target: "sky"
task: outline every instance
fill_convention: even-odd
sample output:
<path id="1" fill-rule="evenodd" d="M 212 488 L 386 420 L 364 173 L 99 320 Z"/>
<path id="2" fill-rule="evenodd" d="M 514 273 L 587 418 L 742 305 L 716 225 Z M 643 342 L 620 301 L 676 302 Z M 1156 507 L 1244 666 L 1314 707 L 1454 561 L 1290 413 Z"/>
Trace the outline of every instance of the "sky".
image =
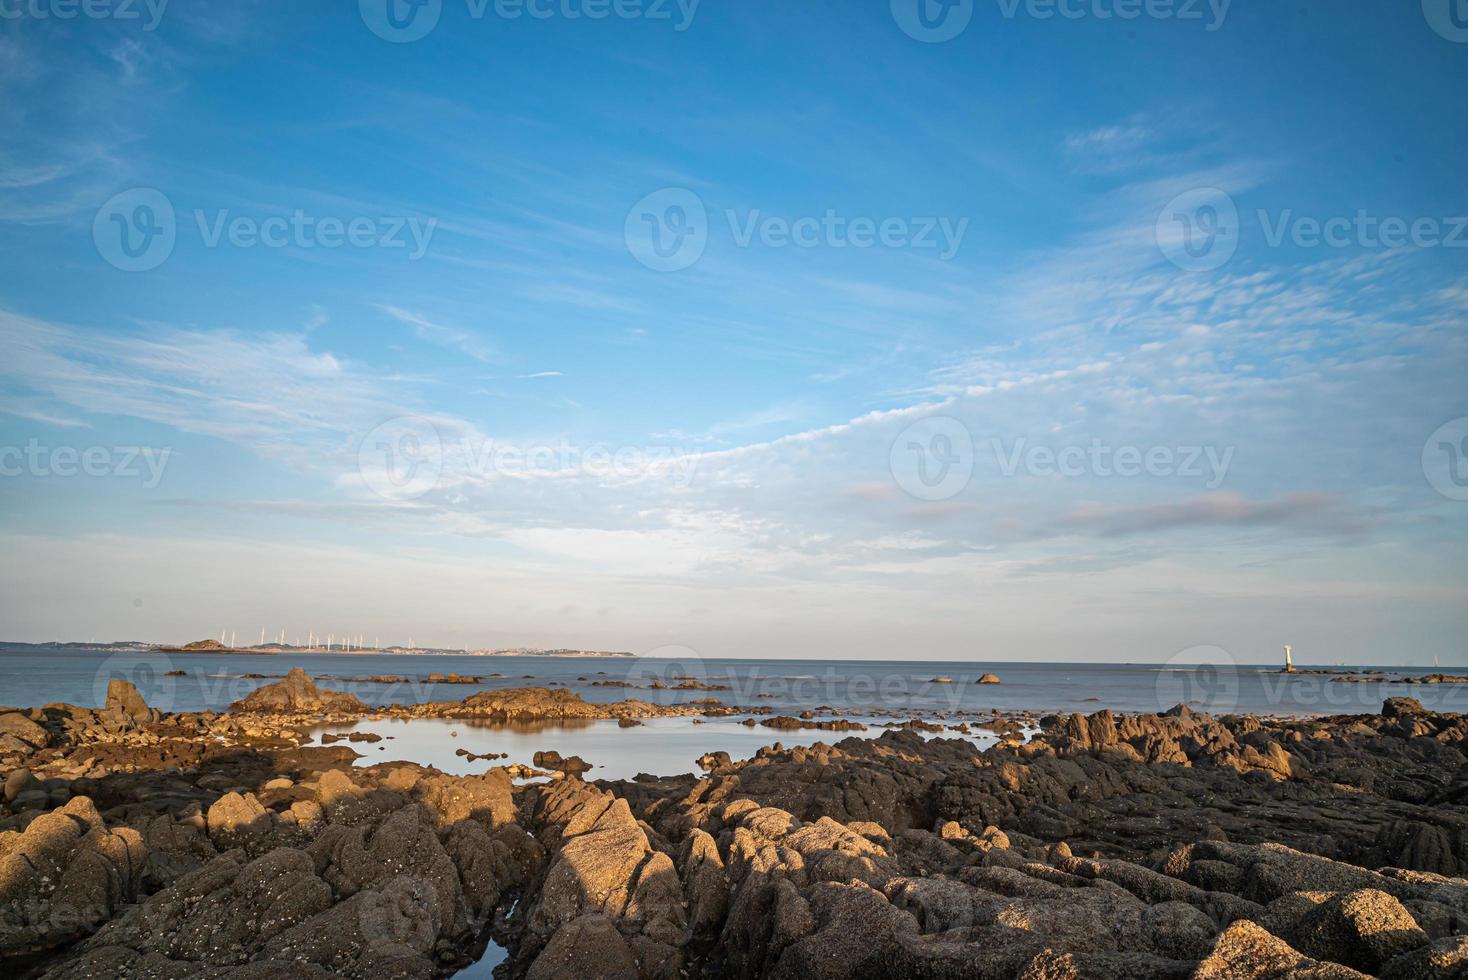
<path id="1" fill-rule="evenodd" d="M 177 0 L 0 0 L 0 638 L 25 641 L 336 635 L 450 647 L 559 647 L 757 657 L 1164 662 L 1208 646 L 1244 662 L 1273 662 L 1286 642 L 1302 664 L 1468 664 L 1468 102 L 1468 19 L 1447 0 L 1264 3 L 1180 0 L 381 0 L 325 3 Z"/>

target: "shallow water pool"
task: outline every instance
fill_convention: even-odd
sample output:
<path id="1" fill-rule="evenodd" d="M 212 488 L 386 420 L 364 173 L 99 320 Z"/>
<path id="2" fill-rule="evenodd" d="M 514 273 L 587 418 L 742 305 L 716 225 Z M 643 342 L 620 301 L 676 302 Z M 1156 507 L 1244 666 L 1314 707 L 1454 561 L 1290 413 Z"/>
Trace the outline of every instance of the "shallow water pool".
<path id="1" fill-rule="evenodd" d="M 835 732 L 812 729 L 777 731 L 758 726 L 750 728 L 733 719 L 713 718 L 696 725 L 691 718 L 656 718 L 631 728 L 620 728 L 615 720 L 583 720 L 511 725 L 474 720 L 418 719 L 364 720 L 357 723 L 319 728 L 314 734 L 368 732 L 384 736 L 379 743 L 337 743 L 351 746 L 363 756 L 357 763 L 364 766 L 390 761 L 414 762 L 457 775 L 480 773 L 493 766 L 520 763 L 531 766 L 536 751 L 557 751 L 563 756 L 577 755 L 593 765 L 587 779 L 630 779 L 641 773 L 664 776 L 701 772 L 696 760 L 705 753 L 725 751 L 735 760 L 752 757 L 761 747 L 779 743 L 788 748 L 822 741 L 831 744 L 850 736 L 876 738 L 886 730 L 870 726 L 865 732 Z M 476 754 L 508 753 L 507 759 L 470 761 L 455 752 L 460 748 Z M 982 749 L 994 744 L 998 736 L 985 732 L 966 737 Z M 944 732 L 946 737 L 965 738 L 961 733 Z"/>

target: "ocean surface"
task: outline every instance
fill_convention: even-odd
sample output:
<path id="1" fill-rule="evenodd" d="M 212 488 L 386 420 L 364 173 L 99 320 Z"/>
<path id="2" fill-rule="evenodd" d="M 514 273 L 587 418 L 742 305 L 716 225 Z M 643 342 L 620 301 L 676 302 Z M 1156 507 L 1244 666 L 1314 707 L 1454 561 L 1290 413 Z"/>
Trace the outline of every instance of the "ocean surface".
<path id="1" fill-rule="evenodd" d="M 1281 675 L 1277 666 L 1241 665 L 1205 651 L 1165 664 L 1010 663 L 905 661 L 509 657 L 379 654 L 162 654 L 47 648 L 0 644 L 0 704 L 30 707 L 58 701 L 97 707 L 104 699 L 108 681 L 117 676 L 134 682 L 151 705 L 170 711 L 219 710 L 300 665 L 324 687 L 351 692 L 371 705 L 460 699 L 478 690 L 523 686 L 565 686 L 590 701 L 605 702 L 634 698 L 665 705 L 713 697 L 729 705 L 772 707 L 778 714 L 832 707 L 856 717 L 900 719 L 966 712 L 1088 713 L 1104 707 L 1121 712 L 1155 712 L 1183 702 L 1204 711 L 1304 715 L 1377 711 L 1385 697 L 1408 695 L 1437 710 L 1468 710 L 1468 685 L 1341 684 L 1316 674 Z M 1395 675 L 1468 672 L 1464 667 L 1354 668 L 1350 671 L 1377 669 Z M 649 690 L 654 682 L 674 687 L 688 678 L 728 690 Z M 432 672 L 481 677 L 476 684 L 432 683 L 425 679 Z M 399 683 L 369 683 L 360 679 L 390 675 L 407 678 Z M 987 672 L 1000 677 L 1000 685 L 975 684 Z M 629 683 L 639 688 L 597 685 Z"/>

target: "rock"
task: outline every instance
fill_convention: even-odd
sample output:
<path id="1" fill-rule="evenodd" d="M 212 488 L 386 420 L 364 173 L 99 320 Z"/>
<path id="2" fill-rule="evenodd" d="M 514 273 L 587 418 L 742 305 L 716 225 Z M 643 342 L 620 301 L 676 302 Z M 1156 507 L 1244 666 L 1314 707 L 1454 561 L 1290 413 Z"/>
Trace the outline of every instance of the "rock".
<path id="1" fill-rule="evenodd" d="M 477 717 L 500 721 L 522 721 L 568 719 L 610 719 L 660 717 L 686 717 L 704 714 L 728 714 L 734 711 L 711 699 L 663 705 L 633 700 L 605 704 L 588 702 L 571 690 L 564 688 L 531 687 L 483 691 L 470 695 L 461 702 L 447 702 L 416 706 L 412 711 L 413 715 L 433 717 Z M 687 685 L 679 685 L 679 689 L 689 689 Z"/>
<path id="2" fill-rule="evenodd" d="M 147 855 L 140 833 L 128 827 L 109 829 L 88 797 L 78 796 L 54 811 L 35 817 L 22 833 L 0 834 L 0 961 L 11 955 L 52 949 L 78 940 L 102 925 L 118 907 L 136 900 Z"/>
<path id="3" fill-rule="evenodd" d="M 1314 958 L 1342 963 L 1368 973 L 1377 973 L 1387 961 L 1427 945 L 1428 938 L 1411 915 L 1395 897 L 1375 889 L 1363 889 L 1342 894 L 1323 895 L 1317 904 L 1312 899 L 1302 903 L 1307 909 L 1293 921 L 1277 930 L 1280 936 L 1301 952 Z M 1277 914 L 1270 918 L 1283 918 Z"/>
<path id="4" fill-rule="evenodd" d="M 504 767 L 503 770 L 511 779 L 520 780 L 539 778 L 552 775 L 548 772 L 540 770 L 519 763 L 515 763 Z"/>
<path id="5" fill-rule="evenodd" d="M 110 713 L 119 714 L 135 725 L 148 724 L 156 720 L 158 713 L 149 708 L 139 691 L 131 682 L 119 678 L 109 679 L 103 711 Z"/>
<path id="6" fill-rule="evenodd" d="M 613 799 L 580 783 L 554 789 L 546 804 L 554 806 L 570 805 L 570 817 L 563 830 L 563 840 L 527 922 L 532 932 L 547 939 L 567 923 L 588 913 L 602 913 L 626 933 L 640 932 L 661 943 L 680 943 L 686 929 L 684 898 L 676 869 L 668 855 L 654 850 L 623 799 Z"/>
<path id="7" fill-rule="evenodd" d="M 272 829 L 270 814 L 253 794 L 231 792 L 222 796 L 208 809 L 206 822 L 210 839 L 220 851 L 235 847 L 244 847 L 251 851 L 257 849 L 269 835 Z"/>
<path id="8" fill-rule="evenodd" d="M 403 762 L 355 767 L 351 748 L 296 747 L 321 712 L 294 708 L 329 694 L 286 678 L 268 713 L 175 714 L 135 725 L 122 693 L 107 710 L 58 705 L 0 712 L 42 727 L 49 745 L 13 769 L 12 805 L 0 814 L 0 896 L 0 950 L 27 949 L 26 969 L 58 977 L 429 977 L 461 969 L 490 931 L 515 951 L 507 975 L 855 979 L 859 977 L 1212 978 L 1450 977 L 1461 971 L 1468 907 L 1468 768 L 1468 718 L 1396 705 L 1381 714 L 1314 718 L 1210 717 L 1182 707 L 1160 714 L 1095 713 L 1035 718 L 953 709 L 940 721 L 891 714 L 881 737 L 766 746 L 744 761 L 713 751 L 698 760 L 707 775 L 515 784 L 511 777 L 551 774 L 514 765 L 463 778 Z M 543 713 L 550 718 L 653 718 L 664 708 L 635 701 L 596 705 L 545 688 L 474 694 L 463 701 L 368 710 L 371 718 L 487 719 Z M 703 703 L 675 710 L 805 727 L 833 708 L 813 708 L 792 719 Z M 1039 734 L 986 749 L 947 730 L 1022 727 Z M 542 752 L 537 763 L 584 773 L 584 761 Z M 95 799 L 60 814 L 46 811 L 70 793 Z"/>
<path id="9" fill-rule="evenodd" d="M 533 764 L 537 767 L 561 772 L 566 775 L 578 778 L 584 773 L 589 771 L 593 768 L 591 764 L 577 756 L 563 757 L 556 751 L 537 751 L 533 757 Z"/>
<path id="10" fill-rule="evenodd" d="M 46 729 L 32 721 L 20 712 L 0 713 L 0 740 L 8 736 L 19 744 L 19 750 L 24 751 L 45 747 L 50 740 Z"/>
<path id="11" fill-rule="evenodd" d="M 827 881 L 812 887 L 809 908 L 816 925 L 815 932 L 788 945 L 779 960 L 781 971 L 790 975 L 863 977 L 873 975 L 895 941 L 910 937 L 915 939 L 919 932 L 918 924 L 910 914 L 893 906 L 878 892 L 866 885 L 856 882 L 845 884 Z M 833 971 L 833 964 L 841 964 Z"/>
<path id="12" fill-rule="evenodd" d="M 147 891 L 155 891 L 170 885 L 181 877 L 198 869 L 218 855 L 206 834 L 205 827 L 186 819 L 175 820 L 170 815 L 159 815 L 145 825 L 142 830 L 147 853 L 147 862 L 144 868 L 143 883 Z"/>
<path id="13" fill-rule="evenodd" d="M 33 776 L 31 772 L 25 769 L 18 768 L 13 770 L 6 776 L 3 786 L 3 797 L 6 802 L 14 802 L 23 794 L 38 791 L 44 792 L 43 784 Z"/>
<path id="14" fill-rule="evenodd" d="M 277 713 L 294 712 L 323 713 L 365 713 L 369 708 L 352 694 L 322 691 L 300 667 L 290 669 L 284 680 L 260 688 L 230 706 L 231 712 L 266 712 Z"/>
<path id="15" fill-rule="evenodd" d="M 631 949 L 607 916 L 594 913 L 576 918 L 560 927 L 526 974 L 526 980 L 640 980 L 641 976 Z"/>
<path id="16" fill-rule="evenodd" d="M 729 886 L 722 859 L 715 841 L 708 833 L 696 828 L 685 842 L 681 858 L 683 887 L 689 901 L 689 927 L 693 934 L 711 937 L 717 933 L 728 910 Z"/>
<path id="17" fill-rule="evenodd" d="M 1386 718 L 1414 718 L 1424 716 L 1428 713 L 1421 703 L 1414 698 L 1406 697 L 1392 697 L 1384 700 L 1381 710 L 1381 715 Z"/>
<path id="18" fill-rule="evenodd" d="M 409 804 L 394 811 L 376 825 L 346 826 L 330 823 L 307 847 L 321 876 L 338 894 L 351 895 L 364 890 L 380 889 L 405 876 L 432 888 L 432 911 L 439 927 L 452 931 L 462 924 L 459 911 L 461 890 L 456 867 L 444 849 L 425 810 L 416 804 Z"/>
<path id="19" fill-rule="evenodd" d="M 1199 960 L 1208 955 L 1217 935 L 1217 928 L 1210 917 L 1196 906 L 1183 901 L 1165 901 L 1148 907 L 1143 915 L 1149 943 L 1161 953 L 1175 960 Z"/>
<path id="20" fill-rule="evenodd" d="M 1387 864 L 1448 875 L 1456 875 L 1462 870 L 1468 870 L 1468 861 L 1460 860 L 1459 849 L 1453 837 L 1444 827 L 1421 821 L 1398 820 L 1381 827 L 1376 836 L 1375 842 Z"/>
<path id="21" fill-rule="evenodd" d="M 406 872 L 337 901 L 309 854 L 293 848 L 279 848 L 247 863 L 239 850 L 220 856 L 116 919 L 81 947 L 75 959 L 52 973 L 60 978 L 112 976 L 108 968 L 151 976 L 227 976 L 240 978 L 366 976 L 427 977 L 433 975 L 432 951 L 448 917 L 430 880 Z"/>
<path id="22" fill-rule="evenodd" d="M 715 771 L 729 767 L 733 763 L 730 754 L 724 751 L 704 754 L 696 760 L 699 767 L 706 771 Z"/>
<path id="23" fill-rule="evenodd" d="M 1334 964 L 1321 964 L 1303 955 L 1253 922 L 1241 920 L 1232 925 L 1220 935 L 1210 955 L 1201 962 L 1192 976 L 1192 980 L 1369 980 L 1366 975 L 1347 967 Z"/>
<path id="24" fill-rule="evenodd" d="M 1445 937 L 1394 959 L 1383 966 L 1380 976 L 1384 980 L 1459 980 L 1468 975 L 1468 935 Z"/>
<path id="25" fill-rule="evenodd" d="M 18 793 L 11 802 L 11 808 L 18 812 L 22 811 L 47 809 L 51 805 L 50 795 L 46 789 L 38 786 L 38 788 L 28 789 Z"/>
<path id="26" fill-rule="evenodd" d="M 1000 679 L 997 675 L 990 673 L 986 673 L 979 678 L 975 683 L 988 685 L 1001 683 Z"/>
<path id="27" fill-rule="evenodd" d="M 760 726 L 778 730 L 800 730 L 805 729 L 829 731 L 866 731 L 866 725 L 845 719 L 818 721 L 812 721 L 783 716 L 778 716 L 758 721 Z M 755 719 L 748 719 L 743 724 L 750 725 L 755 723 Z"/>

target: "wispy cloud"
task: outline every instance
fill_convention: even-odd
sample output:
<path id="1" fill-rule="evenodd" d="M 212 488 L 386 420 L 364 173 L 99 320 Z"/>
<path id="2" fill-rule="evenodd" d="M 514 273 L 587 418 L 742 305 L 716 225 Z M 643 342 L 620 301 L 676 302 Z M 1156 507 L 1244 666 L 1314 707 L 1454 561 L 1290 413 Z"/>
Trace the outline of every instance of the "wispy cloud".
<path id="1" fill-rule="evenodd" d="M 377 304 L 378 308 L 392 317 L 413 327 L 416 336 L 429 343 L 455 350 L 476 360 L 488 363 L 497 360 L 499 355 L 495 348 L 476 334 L 468 330 L 437 323 L 420 314 L 389 305 Z"/>
<path id="2" fill-rule="evenodd" d="M 1216 527 L 1225 526 L 1268 527 L 1311 534 L 1356 535 L 1365 532 L 1372 523 L 1365 515 L 1346 513 L 1336 495 L 1317 492 L 1292 493 L 1266 500 L 1251 500 L 1239 493 L 1221 492 L 1178 501 L 1139 506 L 1112 506 L 1091 503 L 1078 505 L 1055 524 L 1056 530 L 1099 534 L 1106 537 L 1142 534 L 1187 527 Z"/>

